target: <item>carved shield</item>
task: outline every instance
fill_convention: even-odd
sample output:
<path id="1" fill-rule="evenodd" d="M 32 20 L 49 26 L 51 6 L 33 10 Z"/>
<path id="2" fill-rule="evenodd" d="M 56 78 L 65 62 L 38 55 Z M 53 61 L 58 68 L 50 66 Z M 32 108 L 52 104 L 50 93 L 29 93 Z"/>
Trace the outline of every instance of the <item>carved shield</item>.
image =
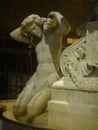
<path id="1" fill-rule="evenodd" d="M 98 67 L 98 21 L 94 21 L 96 22 L 92 22 L 88 23 L 87 28 L 86 35 L 86 39 L 87 43 L 86 46 L 86 56 L 87 62 L 89 65 Z"/>

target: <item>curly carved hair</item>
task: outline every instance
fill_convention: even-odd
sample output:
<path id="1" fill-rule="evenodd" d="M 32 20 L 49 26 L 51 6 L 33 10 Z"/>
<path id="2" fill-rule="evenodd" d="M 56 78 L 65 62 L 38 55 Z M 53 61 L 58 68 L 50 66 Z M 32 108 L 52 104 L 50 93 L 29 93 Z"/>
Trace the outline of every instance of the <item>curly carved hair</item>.
<path id="1" fill-rule="evenodd" d="M 29 24 L 30 24 L 34 22 L 38 25 L 41 26 L 43 22 L 42 18 L 38 15 L 34 14 L 30 15 L 23 20 L 21 24 L 22 29 L 23 28 L 27 26 Z"/>

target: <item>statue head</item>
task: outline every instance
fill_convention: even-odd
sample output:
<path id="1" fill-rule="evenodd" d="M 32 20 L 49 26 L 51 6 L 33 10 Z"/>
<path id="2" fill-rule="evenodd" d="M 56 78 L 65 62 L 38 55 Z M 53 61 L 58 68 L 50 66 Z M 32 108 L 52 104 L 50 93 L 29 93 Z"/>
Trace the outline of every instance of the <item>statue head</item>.
<path id="1" fill-rule="evenodd" d="M 10 34 L 12 38 L 20 42 L 26 43 L 29 44 L 33 44 L 34 43 L 36 39 L 40 39 L 42 36 L 42 27 L 43 19 L 38 15 L 33 14 L 25 18 L 22 22 L 20 27 L 16 29 L 12 32 Z"/>

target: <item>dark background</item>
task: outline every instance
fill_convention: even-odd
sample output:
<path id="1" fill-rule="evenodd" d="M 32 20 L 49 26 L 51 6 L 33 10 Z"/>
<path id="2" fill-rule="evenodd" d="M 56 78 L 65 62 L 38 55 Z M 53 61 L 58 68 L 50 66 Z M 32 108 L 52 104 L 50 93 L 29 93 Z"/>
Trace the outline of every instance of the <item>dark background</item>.
<path id="1" fill-rule="evenodd" d="M 0 0 L 0 98 L 1 100 L 6 99 L 12 99 L 16 98 L 18 93 L 22 90 L 25 84 L 25 83 L 28 79 L 34 72 L 36 68 L 37 64 L 36 56 L 34 48 L 32 48 L 30 56 L 30 51 L 27 45 L 20 43 L 16 42 L 10 38 L 9 33 L 19 26 L 20 26 L 21 21 L 26 17 L 31 14 L 38 14 L 41 16 L 47 17 L 48 13 L 51 11 L 58 11 L 62 13 L 68 20 L 70 24 L 72 29 L 70 33 L 67 37 L 74 37 L 76 36 L 75 31 L 76 27 L 77 27 L 83 23 L 89 21 L 91 16 L 93 13 L 95 2 L 94 0 Z"/>

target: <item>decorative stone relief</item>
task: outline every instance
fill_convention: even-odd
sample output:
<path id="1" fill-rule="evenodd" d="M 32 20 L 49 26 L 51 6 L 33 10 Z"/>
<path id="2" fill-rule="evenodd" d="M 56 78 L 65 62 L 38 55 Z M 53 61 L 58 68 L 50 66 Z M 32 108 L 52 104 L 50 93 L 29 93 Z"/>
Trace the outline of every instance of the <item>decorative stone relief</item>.
<path id="1" fill-rule="evenodd" d="M 79 41 L 72 45 L 67 48 L 62 52 L 60 60 L 60 67 L 62 72 L 64 76 L 58 81 L 55 82 L 52 86 L 51 97 L 51 101 L 48 102 L 48 123 L 53 129 L 60 130 L 88 130 L 98 130 L 98 103 L 97 99 L 98 95 L 98 37 L 97 39 L 98 33 L 98 21 L 94 21 L 96 22 L 91 22 L 87 23 L 86 29 L 82 35 Z M 82 33 L 77 33 L 80 34 Z"/>
<path id="2" fill-rule="evenodd" d="M 58 81 L 55 83 L 53 85 L 54 88 L 58 88 L 73 89 L 77 90 L 92 91 L 98 91 L 98 55 L 98 37 L 97 39 L 98 33 L 98 21 L 94 22 L 91 22 L 87 23 L 86 29 L 82 34 L 82 35 L 79 41 L 72 45 L 67 48 L 62 52 L 60 60 L 60 67 L 62 72 L 64 76 L 64 77 L 59 80 L 61 81 Z"/>

